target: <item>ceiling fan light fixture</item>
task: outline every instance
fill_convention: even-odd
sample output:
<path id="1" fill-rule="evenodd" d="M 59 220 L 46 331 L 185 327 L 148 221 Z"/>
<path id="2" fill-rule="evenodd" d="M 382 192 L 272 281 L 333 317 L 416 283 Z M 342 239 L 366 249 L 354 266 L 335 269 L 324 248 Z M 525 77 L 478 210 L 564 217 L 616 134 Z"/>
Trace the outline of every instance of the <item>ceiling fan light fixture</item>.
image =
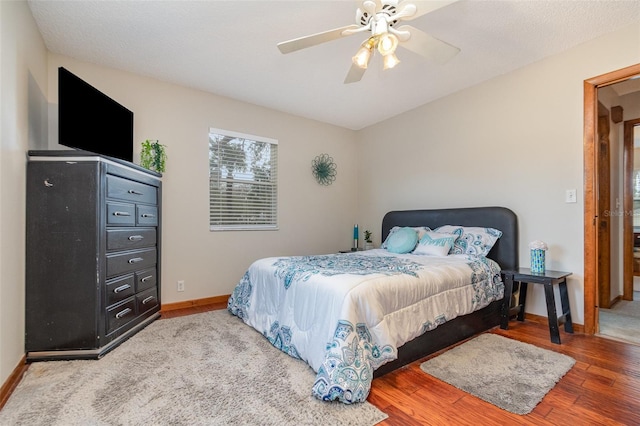
<path id="1" fill-rule="evenodd" d="M 386 54 L 383 58 L 383 69 L 385 70 L 393 68 L 400 63 L 400 61 L 395 54 L 394 52 Z"/>
<path id="2" fill-rule="evenodd" d="M 356 54 L 352 59 L 355 64 L 359 67 L 363 69 L 366 69 L 371 56 L 371 51 L 365 47 L 361 47 Z"/>
<path id="3" fill-rule="evenodd" d="M 393 54 L 398 46 L 398 38 L 393 34 L 387 32 L 379 36 L 377 44 L 377 48 L 381 55 L 385 56 L 389 54 Z"/>
<path id="4" fill-rule="evenodd" d="M 368 38 L 361 44 L 352 59 L 352 63 L 343 83 L 348 84 L 361 81 L 377 49 L 382 57 L 384 70 L 394 68 L 400 61 L 395 54 L 398 47 L 404 48 L 424 57 L 443 63 L 449 60 L 458 53 L 460 49 L 436 38 L 410 25 L 402 25 L 406 21 L 413 20 L 459 0 L 430 1 L 416 0 L 360 0 L 361 6 L 357 8 L 355 23 L 341 27 L 285 41 L 277 44 L 278 49 L 283 53 L 288 53 L 314 46 L 348 36 L 359 34 L 366 34 Z"/>
<path id="5" fill-rule="evenodd" d="M 363 69 L 367 69 L 375 43 L 372 36 L 364 42 L 356 54 L 352 59 L 353 63 L 359 67 Z"/>

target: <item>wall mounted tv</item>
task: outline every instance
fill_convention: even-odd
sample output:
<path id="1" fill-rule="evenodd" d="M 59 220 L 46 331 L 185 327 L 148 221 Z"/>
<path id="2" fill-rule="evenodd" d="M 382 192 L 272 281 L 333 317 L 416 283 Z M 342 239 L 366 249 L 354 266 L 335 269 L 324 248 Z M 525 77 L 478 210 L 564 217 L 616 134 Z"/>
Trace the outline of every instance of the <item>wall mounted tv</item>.
<path id="1" fill-rule="evenodd" d="M 117 158 L 131 162 L 133 161 L 133 112 L 120 104 L 64 68 L 59 66 L 58 73 L 58 129 L 59 143 L 65 146 Z"/>

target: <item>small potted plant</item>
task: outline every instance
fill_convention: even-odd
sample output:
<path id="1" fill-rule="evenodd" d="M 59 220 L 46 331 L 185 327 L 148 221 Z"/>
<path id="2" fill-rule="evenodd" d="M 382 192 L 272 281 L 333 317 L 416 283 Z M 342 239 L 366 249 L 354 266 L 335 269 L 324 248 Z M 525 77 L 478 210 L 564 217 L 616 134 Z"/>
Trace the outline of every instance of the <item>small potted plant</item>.
<path id="1" fill-rule="evenodd" d="M 364 234 L 365 246 L 365 250 L 369 250 L 373 248 L 373 244 L 371 238 L 372 234 L 371 231 L 365 229 Z"/>
<path id="2" fill-rule="evenodd" d="M 142 144 L 140 164 L 143 167 L 147 169 L 156 171 L 161 173 L 165 171 L 167 155 L 166 156 L 165 145 L 160 144 L 158 140 L 150 140 L 146 139 Z"/>

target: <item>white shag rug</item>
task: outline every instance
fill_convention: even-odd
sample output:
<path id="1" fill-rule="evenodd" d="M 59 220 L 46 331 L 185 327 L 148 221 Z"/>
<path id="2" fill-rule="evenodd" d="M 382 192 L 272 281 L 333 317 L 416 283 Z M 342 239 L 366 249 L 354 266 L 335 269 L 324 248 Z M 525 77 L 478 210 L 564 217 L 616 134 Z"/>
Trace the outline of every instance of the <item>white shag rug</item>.
<path id="1" fill-rule="evenodd" d="M 373 425 L 389 417 L 369 403 L 349 405 L 319 401 L 310 394 L 316 375 L 307 364 L 291 357 L 275 348 L 259 333 L 225 310 L 221 310 L 170 319 L 157 320 L 99 360 L 33 362 L 18 386 L 0 413 L 0 424 L 5 425 L 262 425 Z"/>

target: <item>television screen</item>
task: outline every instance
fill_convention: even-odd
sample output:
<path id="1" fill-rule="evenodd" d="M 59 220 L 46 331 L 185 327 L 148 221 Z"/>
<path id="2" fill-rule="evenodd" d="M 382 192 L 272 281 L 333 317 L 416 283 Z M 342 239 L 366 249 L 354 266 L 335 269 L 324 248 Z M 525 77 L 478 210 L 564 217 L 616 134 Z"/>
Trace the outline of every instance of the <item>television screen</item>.
<path id="1" fill-rule="evenodd" d="M 117 158 L 131 162 L 133 161 L 133 112 L 120 104 L 64 68 L 60 66 L 58 74 L 59 129 L 58 127 L 59 143 L 65 146 Z"/>

